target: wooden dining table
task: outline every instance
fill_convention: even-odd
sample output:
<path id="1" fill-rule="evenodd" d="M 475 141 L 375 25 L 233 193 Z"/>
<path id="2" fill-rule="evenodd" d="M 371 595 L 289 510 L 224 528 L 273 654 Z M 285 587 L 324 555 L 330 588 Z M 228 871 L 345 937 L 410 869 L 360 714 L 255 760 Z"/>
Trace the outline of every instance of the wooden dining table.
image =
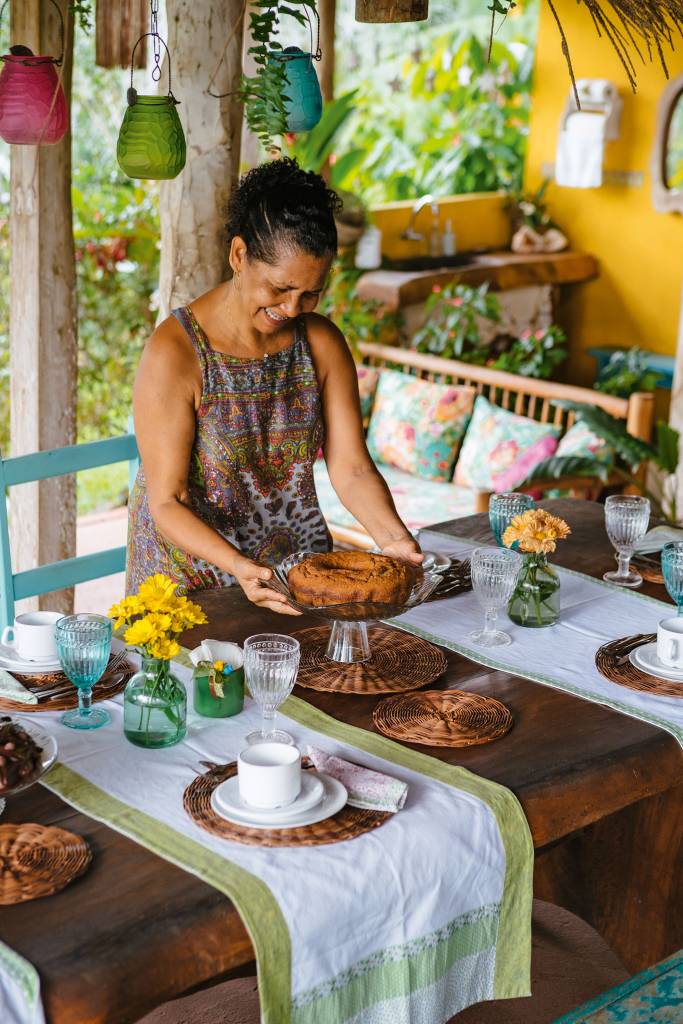
<path id="1" fill-rule="evenodd" d="M 635 972 L 683 946 L 683 789 L 681 749 L 674 737 L 659 728 L 559 690 L 472 662 L 447 650 L 448 669 L 433 687 L 465 689 L 499 698 L 515 716 L 512 732 L 494 743 L 467 748 L 419 747 L 421 751 L 508 786 L 520 800 L 532 833 L 535 850 L 535 894 L 578 913 L 602 934 L 630 970 Z M 53 1024 L 128 1024 L 162 1002 L 194 988 L 254 970 L 252 945 L 236 910 L 219 891 L 72 807 L 40 784 L 9 800 L 2 822 L 34 822 L 61 826 L 87 838 L 94 856 L 88 872 L 57 895 L 0 909 L 0 938 L 35 965 L 40 975 L 47 1020 Z M 316 623 L 312 617 L 286 618 L 249 604 L 238 587 L 193 595 L 206 610 L 210 623 L 187 634 L 184 642 L 191 647 L 205 636 L 241 642 L 248 635 L 263 631 L 291 632 Z M 544 502 L 544 506 L 567 519 L 573 532 L 553 557 L 556 562 L 597 577 L 614 565 L 614 553 L 605 535 L 602 505 L 568 499 Z M 295 694 L 338 719 L 370 731 L 377 697 L 318 692 L 296 686 Z M 478 515 L 438 525 L 440 532 L 492 544 L 487 517 Z M 667 600 L 663 586 L 645 583 L 643 591 Z"/>

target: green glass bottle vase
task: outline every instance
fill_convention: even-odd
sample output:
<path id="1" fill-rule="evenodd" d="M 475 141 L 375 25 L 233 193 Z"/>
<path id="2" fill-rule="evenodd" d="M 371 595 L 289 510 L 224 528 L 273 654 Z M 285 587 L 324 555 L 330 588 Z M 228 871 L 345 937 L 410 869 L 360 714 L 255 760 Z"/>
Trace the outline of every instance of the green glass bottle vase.
<path id="1" fill-rule="evenodd" d="M 508 614 L 511 620 L 518 625 L 535 628 L 549 626 L 558 621 L 560 614 L 560 579 L 555 569 L 548 564 L 546 555 L 533 553 L 525 555 L 508 607 Z"/>
<path id="2" fill-rule="evenodd" d="M 171 663 L 167 660 L 143 657 L 141 668 L 129 681 L 124 691 L 124 734 L 131 743 L 146 748 L 158 748 L 171 746 L 181 741 L 186 736 L 187 696 L 184 686 L 171 671 Z"/>

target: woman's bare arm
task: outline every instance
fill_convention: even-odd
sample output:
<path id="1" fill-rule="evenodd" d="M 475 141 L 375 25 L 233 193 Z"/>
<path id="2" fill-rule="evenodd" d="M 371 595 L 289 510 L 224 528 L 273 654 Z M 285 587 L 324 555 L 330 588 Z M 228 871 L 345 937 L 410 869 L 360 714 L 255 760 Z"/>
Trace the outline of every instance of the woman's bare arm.
<path id="1" fill-rule="evenodd" d="M 370 457 L 365 442 L 359 400 L 356 369 L 346 341 L 337 327 L 324 317 L 313 314 L 306 317 L 307 328 L 321 391 L 325 429 L 324 454 L 331 482 L 341 502 L 364 527 L 383 551 L 420 561 L 419 547 L 398 515 L 389 489 Z"/>
<path id="2" fill-rule="evenodd" d="M 272 571 L 251 561 L 194 513 L 188 503 L 188 473 L 195 433 L 196 413 L 201 397 L 201 375 L 196 355 L 176 322 L 169 317 L 153 334 L 146 347 L 137 373 L 134 390 L 134 414 L 136 435 L 146 479 L 149 510 L 159 531 L 165 538 L 185 552 L 234 575 L 249 599 L 262 606 L 288 613 L 294 613 L 280 594 L 261 584 L 272 577 Z"/>

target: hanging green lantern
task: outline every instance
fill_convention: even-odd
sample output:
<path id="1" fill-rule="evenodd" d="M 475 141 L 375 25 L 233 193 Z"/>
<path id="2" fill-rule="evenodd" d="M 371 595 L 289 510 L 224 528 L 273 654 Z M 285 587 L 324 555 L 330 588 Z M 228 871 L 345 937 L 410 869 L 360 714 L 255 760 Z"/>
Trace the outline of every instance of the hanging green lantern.
<path id="1" fill-rule="evenodd" d="M 314 54 L 301 51 L 300 47 L 290 46 L 280 52 L 271 53 L 271 59 L 280 61 L 284 64 L 286 81 L 284 102 L 288 131 L 295 132 L 309 131 L 319 122 L 322 115 L 323 103 L 318 77 L 313 66 Z"/>
<path id="2" fill-rule="evenodd" d="M 170 54 L 166 45 L 156 32 L 145 33 L 136 43 L 131 58 L 131 83 L 128 93 L 128 104 L 119 134 L 117 146 L 117 159 L 120 167 L 130 178 L 164 180 L 175 178 L 186 164 L 186 142 L 179 116 L 176 110 L 177 101 L 171 91 L 171 63 Z M 152 74 L 160 73 L 158 43 L 163 44 L 168 60 L 169 87 L 167 95 L 139 95 L 133 86 L 135 50 L 141 41 L 151 34 L 155 39 L 155 67 Z"/>

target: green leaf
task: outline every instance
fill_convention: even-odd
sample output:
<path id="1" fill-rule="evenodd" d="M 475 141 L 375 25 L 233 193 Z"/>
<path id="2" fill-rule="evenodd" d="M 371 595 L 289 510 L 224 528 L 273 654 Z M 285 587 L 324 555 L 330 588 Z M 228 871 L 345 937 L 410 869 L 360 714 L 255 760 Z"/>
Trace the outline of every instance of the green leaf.
<path id="1" fill-rule="evenodd" d="M 517 488 L 530 487 L 534 481 L 545 480 L 558 480 L 563 477 L 584 477 L 597 478 L 604 481 L 608 480 L 610 467 L 595 459 L 578 456 L 556 456 L 543 461 L 533 468 L 529 474 Z"/>
<path id="2" fill-rule="evenodd" d="M 555 405 L 574 410 L 576 420 L 582 422 L 598 436 L 602 438 L 633 471 L 644 462 L 650 460 L 657 460 L 657 452 L 652 445 L 648 444 L 628 433 L 622 420 L 617 419 L 601 408 L 573 402 L 559 401 Z"/>
<path id="3" fill-rule="evenodd" d="M 656 432 L 657 436 L 657 461 L 661 468 L 665 470 L 668 474 L 673 474 L 677 472 L 679 460 L 679 445 L 680 435 L 678 431 L 665 422 L 661 420 L 657 422 Z"/>

